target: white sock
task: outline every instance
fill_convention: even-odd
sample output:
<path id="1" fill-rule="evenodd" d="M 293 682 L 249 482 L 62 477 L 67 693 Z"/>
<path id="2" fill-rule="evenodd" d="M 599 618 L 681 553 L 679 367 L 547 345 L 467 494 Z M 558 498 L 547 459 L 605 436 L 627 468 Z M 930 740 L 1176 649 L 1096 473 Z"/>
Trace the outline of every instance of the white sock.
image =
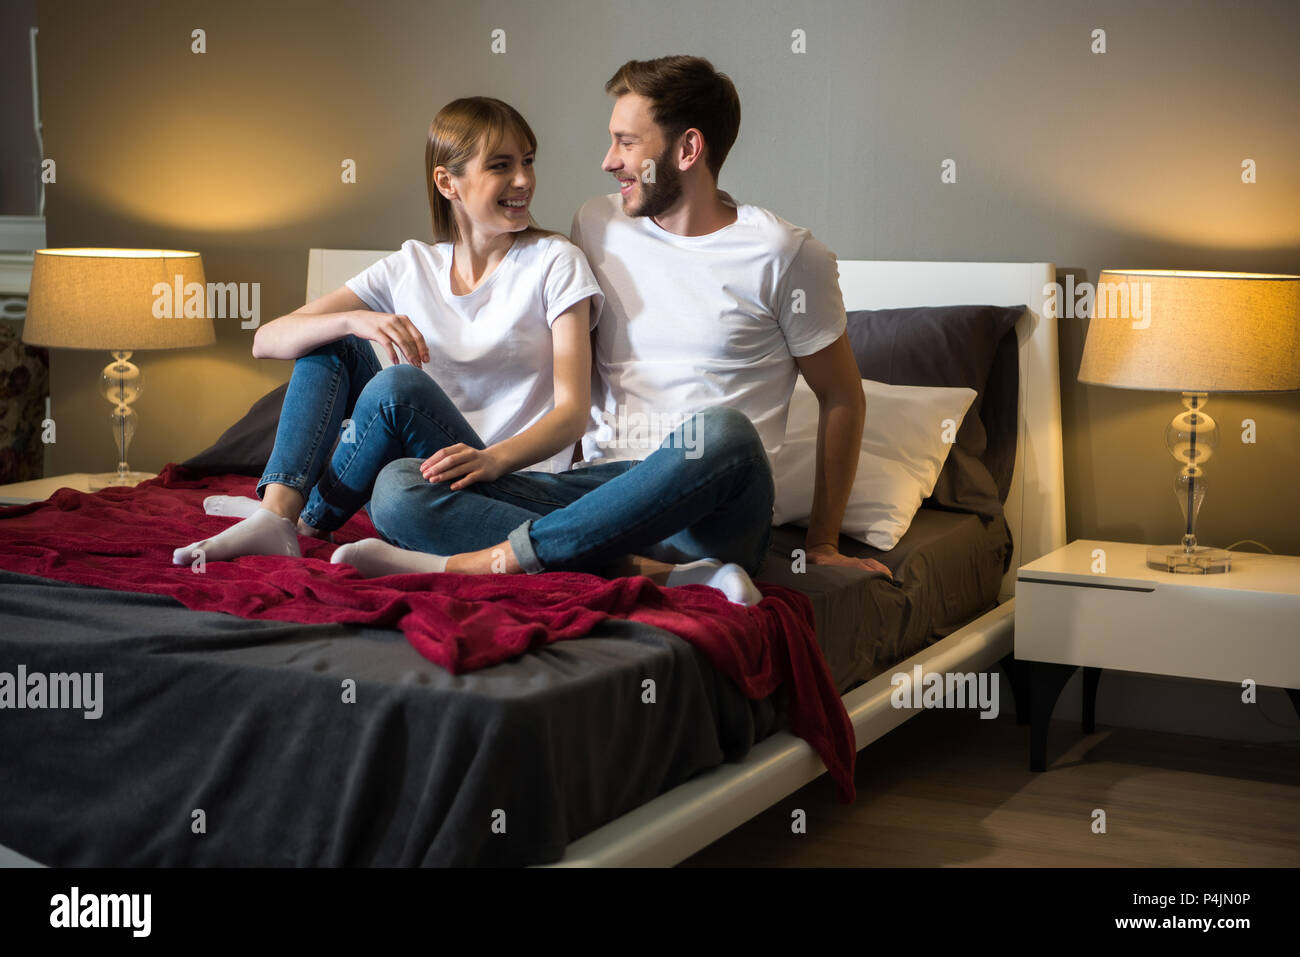
<path id="1" fill-rule="evenodd" d="M 440 573 L 445 571 L 447 558 L 439 555 L 401 549 L 375 537 L 343 545 L 336 549 L 331 558 L 331 563 L 352 565 L 363 577 L 369 578 L 400 574 Z"/>
<path id="2" fill-rule="evenodd" d="M 246 555 L 278 555 L 300 557 L 295 524 L 265 508 L 259 508 L 254 514 L 216 535 L 175 550 L 172 561 L 176 565 L 189 565 L 195 560 L 194 550 L 202 549 L 204 562 L 229 560 Z"/>
<path id="3" fill-rule="evenodd" d="M 262 508 L 262 501 L 255 497 L 216 495 L 205 498 L 203 504 L 206 515 L 243 518 L 249 517 Z M 308 525 L 299 518 L 297 525 L 297 535 L 304 537 L 311 537 L 333 542 L 333 535 Z"/>
<path id="4" fill-rule="evenodd" d="M 715 559 L 704 559 L 694 562 L 676 565 L 667 577 L 666 586 L 670 587 L 689 584 L 702 584 L 719 589 L 731 602 L 753 606 L 762 600 L 762 595 L 748 575 L 740 566 L 731 563 L 725 564 Z"/>
<path id="5" fill-rule="evenodd" d="M 205 514 L 229 517 L 248 518 L 263 506 L 259 498 L 240 496 L 214 495 L 205 498 L 203 502 Z"/>

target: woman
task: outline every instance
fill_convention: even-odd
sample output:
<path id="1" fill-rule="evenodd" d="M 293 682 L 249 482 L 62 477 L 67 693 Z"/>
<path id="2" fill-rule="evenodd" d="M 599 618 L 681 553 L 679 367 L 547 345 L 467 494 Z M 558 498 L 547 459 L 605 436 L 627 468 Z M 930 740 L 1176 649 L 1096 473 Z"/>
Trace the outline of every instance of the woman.
<path id="1" fill-rule="evenodd" d="M 435 244 L 412 240 L 335 291 L 258 329 L 253 348 L 254 357 L 296 359 L 271 456 L 253 500 L 218 495 L 204 501 L 208 513 L 245 516 L 236 526 L 174 551 L 174 564 L 226 560 L 249 554 L 300 555 L 297 535 L 319 535 L 338 528 L 368 501 L 379 469 L 397 457 L 421 457 L 426 478 L 458 489 L 526 467 L 563 471 L 585 426 L 590 404 L 590 331 L 600 310 L 602 294 L 581 251 L 562 236 L 539 229 L 528 211 L 535 192 L 535 137 L 520 113 L 498 99 L 474 97 L 452 101 L 431 122 L 426 150 L 426 177 Z M 376 347 L 394 363 L 382 369 Z"/>

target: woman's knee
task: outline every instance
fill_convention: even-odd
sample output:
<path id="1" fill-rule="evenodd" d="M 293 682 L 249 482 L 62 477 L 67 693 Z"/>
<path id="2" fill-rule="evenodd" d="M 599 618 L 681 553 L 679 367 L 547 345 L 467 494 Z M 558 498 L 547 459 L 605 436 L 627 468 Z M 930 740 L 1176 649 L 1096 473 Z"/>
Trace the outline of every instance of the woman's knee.
<path id="1" fill-rule="evenodd" d="M 447 400 L 445 394 L 426 372 L 415 366 L 403 364 L 386 367 L 370 379 L 362 393 L 374 398 L 392 399 L 405 404 L 417 404 L 428 405 Z"/>
<path id="2" fill-rule="evenodd" d="M 414 388 L 423 382 L 431 381 L 428 375 L 419 368 L 408 364 L 389 365 L 381 370 L 371 381 L 376 384 L 392 391 L 397 391 Z"/>
<path id="3" fill-rule="evenodd" d="M 400 528 L 404 513 L 409 519 L 409 494 L 429 484 L 423 477 L 420 471 L 421 458 L 398 458 L 381 468 L 376 478 L 367 510 L 376 529 L 386 538 L 390 539 Z"/>
<path id="4" fill-rule="evenodd" d="M 305 354 L 300 358 L 315 357 L 319 358 L 326 357 L 332 357 L 343 359 L 348 348 L 347 340 L 355 337 L 347 336 L 342 338 L 323 343 Z"/>

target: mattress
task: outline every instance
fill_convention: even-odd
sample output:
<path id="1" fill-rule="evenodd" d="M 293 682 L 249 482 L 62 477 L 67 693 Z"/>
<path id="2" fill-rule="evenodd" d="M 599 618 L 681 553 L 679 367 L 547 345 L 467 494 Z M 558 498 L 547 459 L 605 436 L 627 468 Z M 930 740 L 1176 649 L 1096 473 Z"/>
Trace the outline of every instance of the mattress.
<path id="1" fill-rule="evenodd" d="M 774 529 L 768 559 L 758 576 L 762 580 L 798 589 L 810 598 L 814 609 L 817 636 L 840 694 L 956 630 L 996 605 L 1001 582 L 1011 560 L 1012 539 L 1002 514 L 988 520 L 972 514 L 925 507 L 919 509 L 906 533 L 892 550 L 884 552 L 843 536 L 838 546 L 843 554 L 876 559 L 890 569 L 894 580 L 841 567 L 799 564 L 794 555 L 804 545 L 805 529 L 784 525 Z"/>
<path id="2" fill-rule="evenodd" d="M 483 670 L 454 676 L 421 657 L 398 631 L 349 625 L 284 624 L 188 610 L 168 597 L 83 587 L 0 570 L 0 672 L 103 674 L 103 716 L 88 719 L 78 709 L 13 709 L 0 722 L 0 843 L 45 864 L 68 866 L 517 865 L 557 861 L 566 844 L 709 768 L 743 758 L 754 744 L 782 726 L 781 695 L 749 701 L 687 642 L 659 629 L 628 621 L 607 621 L 587 638 L 557 643 Z M 842 568 L 794 565 L 789 554 L 803 542 L 802 529 L 777 528 L 762 579 L 800 589 L 812 599 L 819 639 L 840 692 L 970 620 L 992 605 L 1011 548 L 1004 521 L 923 508 L 898 546 L 886 555 L 844 539 L 841 550 L 881 558 L 897 581 Z"/>

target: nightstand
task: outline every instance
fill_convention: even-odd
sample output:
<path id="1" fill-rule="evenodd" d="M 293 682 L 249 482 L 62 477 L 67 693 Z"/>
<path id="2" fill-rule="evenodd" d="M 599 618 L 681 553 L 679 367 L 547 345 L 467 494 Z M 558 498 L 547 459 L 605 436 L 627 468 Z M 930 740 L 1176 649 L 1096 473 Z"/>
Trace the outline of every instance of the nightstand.
<path id="1" fill-rule="evenodd" d="M 71 473 L 62 475 L 0 486 L 0 506 L 22 504 L 44 500 L 50 497 L 57 489 L 66 487 L 83 492 L 90 492 L 89 483 L 93 473 Z"/>
<path id="2" fill-rule="evenodd" d="M 1300 714 L 1300 557 L 1233 552 L 1231 570 L 1225 574 L 1187 575 L 1155 570 L 1145 564 L 1147 545 L 1079 540 L 1019 568 L 1017 576 L 1014 657 L 1030 663 L 1031 771 L 1044 771 L 1047 729 L 1058 696 L 1076 668 L 1083 668 L 1083 731 L 1090 734 L 1095 728 L 1095 697 L 1102 669 L 1234 682 L 1252 679 L 1256 685 L 1285 688 Z"/>

